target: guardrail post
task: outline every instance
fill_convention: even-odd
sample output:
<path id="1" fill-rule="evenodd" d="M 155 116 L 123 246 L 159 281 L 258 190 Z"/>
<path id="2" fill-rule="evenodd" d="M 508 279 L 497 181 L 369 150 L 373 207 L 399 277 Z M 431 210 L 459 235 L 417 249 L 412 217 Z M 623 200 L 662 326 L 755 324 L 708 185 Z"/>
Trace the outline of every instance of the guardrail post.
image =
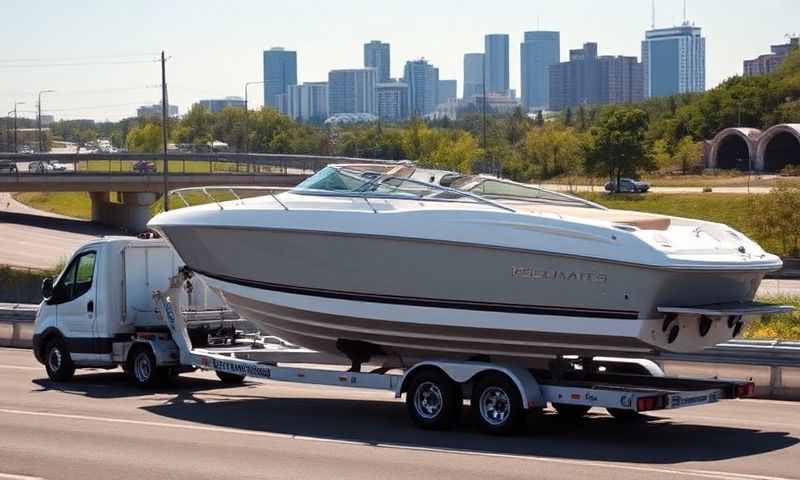
<path id="1" fill-rule="evenodd" d="M 783 387 L 782 380 L 782 366 L 770 366 L 770 397 L 774 399 L 777 394 L 779 396 Z"/>

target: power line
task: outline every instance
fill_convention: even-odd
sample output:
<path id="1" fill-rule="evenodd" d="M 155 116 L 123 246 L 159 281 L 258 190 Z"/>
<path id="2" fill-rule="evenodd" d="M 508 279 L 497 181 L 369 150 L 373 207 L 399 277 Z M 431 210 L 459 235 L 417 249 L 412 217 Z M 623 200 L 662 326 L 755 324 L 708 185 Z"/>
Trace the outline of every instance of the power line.
<path id="1" fill-rule="evenodd" d="M 160 88 L 161 84 L 155 84 L 153 85 L 136 86 L 126 87 L 114 87 L 95 89 L 62 90 L 58 90 L 56 93 L 59 97 L 66 96 L 102 95 L 102 94 L 133 91 Z M 7 91 L 9 92 L 0 92 L 0 96 L 11 96 L 22 97 L 30 95 L 35 95 L 37 91 L 17 92 Z"/>
<path id="2" fill-rule="evenodd" d="M 71 67 L 107 65 L 139 64 L 148 64 L 157 63 L 159 60 L 133 60 L 129 61 L 119 61 L 97 62 L 84 62 L 68 63 L 34 64 L 0 65 L 0 69 L 25 69 L 48 68 Z"/>
<path id="3" fill-rule="evenodd" d="M 117 55 L 95 55 L 85 56 L 63 57 L 44 57 L 30 58 L 0 59 L 0 63 L 40 62 L 52 62 L 75 61 L 98 60 L 129 60 L 135 58 L 140 58 L 145 57 L 155 59 L 158 55 L 158 53 L 141 53 L 137 54 Z"/>

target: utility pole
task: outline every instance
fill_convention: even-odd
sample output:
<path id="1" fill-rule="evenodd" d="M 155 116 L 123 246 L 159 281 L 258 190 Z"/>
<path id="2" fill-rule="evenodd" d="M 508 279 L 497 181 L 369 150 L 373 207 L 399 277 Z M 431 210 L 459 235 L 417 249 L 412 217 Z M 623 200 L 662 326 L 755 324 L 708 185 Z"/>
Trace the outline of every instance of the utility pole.
<path id="1" fill-rule="evenodd" d="M 38 93 L 37 110 L 37 127 L 38 133 L 39 153 L 45 152 L 44 151 L 42 136 L 41 111 L 42 113 L 41 104 L 41 100 L 42 94 L 47 93 L 53 93 L 55 90 L 43 90 Z"/>
<path id="2" fill-rule="evenodd" d="M 167 91 L 165 64 L 166 61 L 164 51 L 161 51 L 161 58 L 162 88 L 162 126 L 163 148 L 163 170 L 162 174 L 163 178 L 163 188 L 164 210 L 165 212 L 169 210 L 168 170 L 167 145 L 167 124 L 169 120 L 168 114 Z"/>
<path id="3" fill-rule="evenodd" d="M 19 153 L 18 146 L 18 136 L 17 113 L 17 106 L 25 104 L 25 102 L 16 102 L 15 100 L 14 105 L 14 111 L 13 109 L 14 115 L 14 153 Z"/>

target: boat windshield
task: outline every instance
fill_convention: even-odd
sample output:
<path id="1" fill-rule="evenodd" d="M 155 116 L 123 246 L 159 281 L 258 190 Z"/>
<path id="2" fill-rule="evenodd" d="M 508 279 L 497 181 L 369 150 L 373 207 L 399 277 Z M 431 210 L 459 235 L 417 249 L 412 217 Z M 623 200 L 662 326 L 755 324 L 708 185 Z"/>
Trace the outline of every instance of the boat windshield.
<path id="1" fill-rule="evenodd" d="M 438 201 L 460 201 L 485 204 L 508 211 L 514 211 L 512 208 L 498 204 L 479 195 L 417 180 L 407 177 L 413 173 L 413 167 L 402 165 L 377 168 L 370 166 L 329 165 L 296 186 L 291 192 L 298 194 L 359 196 L 370 197 L 394 197 Z"/>
<path id="2" fill-rule="evenodd" d="M 538 203 L 552 205 L 604 209 L 601 205 L 570 195 L 547 190 L 533 186 L 517 183 L 512 181 L 475 175 L 473 176 L 461 176 L 450 183 L 451 188 L 457 189 L 479 195 L 484 198 L 503 202 L 508 204 L 521 203 Z"/>

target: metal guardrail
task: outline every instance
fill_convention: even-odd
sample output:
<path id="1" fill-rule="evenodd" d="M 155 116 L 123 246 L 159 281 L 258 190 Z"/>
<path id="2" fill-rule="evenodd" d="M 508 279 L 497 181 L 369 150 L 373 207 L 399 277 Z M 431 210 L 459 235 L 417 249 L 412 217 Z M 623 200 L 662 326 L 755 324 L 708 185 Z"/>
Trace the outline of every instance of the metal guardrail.
<path id="1" fill-rule="evenodd" d="M 215 173 L 254 175 L 262 174 L 277 175 L 306 174 L 315 172 L 332 163 L 394 163 L 394 161 L 333 156 L 227 153 L 197 153 L 169 152 L 168 156 L 170 174 L 217 174 Z M 158 174 L 163 164 L 163 154 L 116 153 L 66 154 L 32 154 L 0 153 L 0 163 L 13 163 L 16 169 L 12 171 L 2 170 L 1 176 L 56 175 L 113 175 L 128 174 L 133 175 Z M 55 170 L 49 167 L 40 167 L 40 162 L 56 163 L 65 169 Z"/>

